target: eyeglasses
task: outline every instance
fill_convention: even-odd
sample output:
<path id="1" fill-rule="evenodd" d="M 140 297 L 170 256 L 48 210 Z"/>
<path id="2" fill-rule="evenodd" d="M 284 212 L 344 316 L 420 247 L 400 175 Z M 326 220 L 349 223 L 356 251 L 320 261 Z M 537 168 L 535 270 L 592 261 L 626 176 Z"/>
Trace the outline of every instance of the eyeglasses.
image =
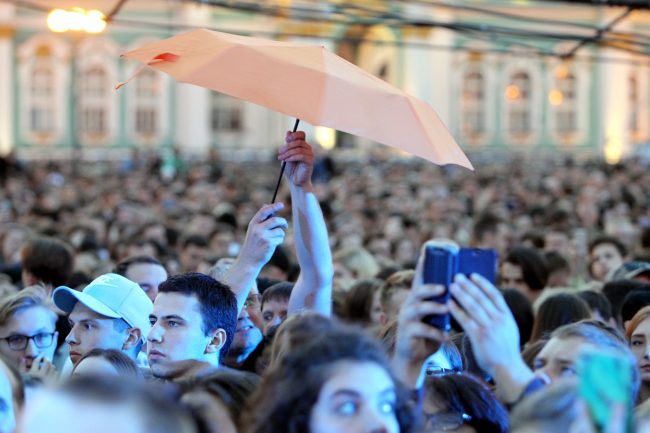
<path id="1" fill-rule="evenodd" d="M 31 336 L 21 335 L 14 335 L 0 339 L 7 341 L 9 348 L 16 351 L 25 350 L 29 341 L 29 340 L 33 340 L 34 344 L 39 348 L 46 348 L 51 346 L 55 333 L 54 332 L 50 333 L 39 333 Z"/>
<path id="2" fill-rule="evenodd" d="M 247 298 L 244 303 L 244 308 L 248 308 L 255 305 L 259 305 L 261 301 L 261 296 L 258 294 L 250 294 Z"/>
<path id="3" fill-rule="evenodd" d="M 441 431 L 445 432 L 458 430 L 461 427 L 472 420 L 471 416 L 467 414 L 459 412 L 450 412 L 452 413 L 424 414 L 425 419 L 424 430 L 426 432 L 437 431 Z"/>
<path id="4" fill-rule="evenodd" d="M 454 369 L 450 369 L 442 367 L 435 365 L 428 365 L 425 371 L 427 376 L 443 376 L 451 374 L 455 374 L 459 372 L 458 371 Z"/>

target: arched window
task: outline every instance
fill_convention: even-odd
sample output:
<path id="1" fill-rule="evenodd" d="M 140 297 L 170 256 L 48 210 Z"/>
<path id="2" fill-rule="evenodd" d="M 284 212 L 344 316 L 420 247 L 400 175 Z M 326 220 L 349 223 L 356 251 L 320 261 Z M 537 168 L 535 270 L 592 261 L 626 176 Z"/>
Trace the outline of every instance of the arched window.
<path id="1" fill-rule="evenodd" d="M 461 99 L 460 101 L 461 113 L 460 125 L 462 134 L 470 139 L 476 138 L 485 132 L 486 128 L 485 121 L 485 79 L 482 73 L 475 70 L 465 73 L 462 80 Z"/>
<path id="2" fill-rule="evenodd" d="M 514 135 L 526 135 L 532 133 L 531 95 L 531 82 L 530 75 L 525 71 L 517 71 L 510 75 L 509 83 L 505 90 L 505 95 L 507 103 L 507 110 L 508 132 Z"/>
<path id="3" fill-rule="evenodd" d="M 54 129 L 54 99 L 55 95 L 54 88 L 54 76 L 52 68 L 48 65 L 42 64 L 34 67 L 31 74 L 29 94 L 30 105 L 29 114 L 29 128 L 31 132 L 38 133 L 51 133 Z"/>
<path id="4" fill-rule="evenodd" d="M 240 100 L 218 92 L 211 92 L 210 107 L 211 111 L 210 120 L 211 130 L 213 133 L 236 132 L 241 132 L 243 129 L 243 105 Z"/>
<path id="5" fill-rule="evenodd" d="M 144 69 L 135 80 L 135 133 L 138 135 L 148 136 L 155 135 L 158 129 L 160 114 L 160 106 L 159 101 L 161 90 L 161 84 L 160 74 L 150 69 Z"/>
<path id="6" fill-rule="evenodd" d="M 554 109 L 555 123 L 555 132 L 562 135 L 566 135 L 576 133 L 578 129 L 577 118 L 577 97 L 576 93 L 577 85 L 577 81 L 575 75 L 563 66 L 559 66 L 555 72 L 555 88 L 549 93 L 549 102 Z"/>
<path id="7" fill-rule="evenodd" d="M 639 82 L 635 74 L 629 76 L 628 83 L 629 88 L 628 93 L 629 115 L 629 121 L 628 126 L 629 132 L 633 135 L 639 134 L 640 130 L 640 126 L 639 117 L 641 109 L 640 104 Z"/>
<path id="8" fill-rule="evenodd" d="M 79 131 L 88 136 L 105 136 L 108 132 L 108 109 L 106 105 L 108 97 L 108 92 L 111 87 L 105 70 L 98 66 L 93 66 L 81 71 L 77 97 L 78 107 L 77 117 L 79 121 L 78 127 Z"/>

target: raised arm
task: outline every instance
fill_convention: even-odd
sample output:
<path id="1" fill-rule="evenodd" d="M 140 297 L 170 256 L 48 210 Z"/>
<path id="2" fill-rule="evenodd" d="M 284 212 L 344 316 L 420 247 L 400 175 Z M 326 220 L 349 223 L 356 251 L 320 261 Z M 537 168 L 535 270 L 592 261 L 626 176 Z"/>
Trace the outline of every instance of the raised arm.
<path id="1" fill-rule="evenodd" d="M 410 292 L 401 307 L 398 318 L 395 351 L 393 358 L 393 369 L 398 378 L 411 389 L 418 389 L 422 387 L 424 382 L 425 372 L 423 367 L 426 360 L 440 348 L 441 343 L 447 339 L 447 334 L 441 330 L 423 322 L 425 316 L 437 314 L 448 314 L 448 308 L 446 304 L 435 303 L 432 299 L 444 293 L 445 286 L 424 284 L 423 277 L 424 255 L 422 250 L 418 261 Z"/>
<path id="2" fill-rule="evenodd" d="M 326 226 L 320 206 L 314 193 L 311 178 L 313 171 L 314 156 L 311 146 L 305 140 L 305 132 L 299 131 L 294 133 L 288 132 L 286 138 L 286 145 L 279 149 L 278 159 L 286 162 L 286 176 L 290 183 L 292 203 L 292 208 L 296 254 L 300 270 L 300 275 L 293 289 L 289 302 L 288 313 L 291 314 L 306 309 L 316 311 L 327 316 L 331 314 L 332 300 L 333 265 Z"/>
<path id="3" fill-rule="evenodd" d="M 241 312 L 250 290 L 264 265 L 269 261 L 277 246 L 284 242 L 285 230 L 288 226 L 286 219 L 273 216 L 285 206 L 281 202 L 263 206 L 255 215 L 249 223 L 245 240 L 240 253 L 231 267 L 219 280 L 229 286 L 236 296 L 238 307 L 238 312 Z"/>
<path id="4" fill-rule="evenodd" d="M 494 378 L 498 395 L 504 403 L 515 403 L 522 395 L 527 386 L 535 377 L 533 373 L 526 365 L 520 353 L 519 344 L 519 333 L 516 322 L 501 293 L 489 281 L 477 274 L 473 274 L 470 280 L 463 275 L 457 275 L 451 287 L 452 300 L 448 303 L 451 313 L 469 337 L 474 355 L 480 367 Z"/>

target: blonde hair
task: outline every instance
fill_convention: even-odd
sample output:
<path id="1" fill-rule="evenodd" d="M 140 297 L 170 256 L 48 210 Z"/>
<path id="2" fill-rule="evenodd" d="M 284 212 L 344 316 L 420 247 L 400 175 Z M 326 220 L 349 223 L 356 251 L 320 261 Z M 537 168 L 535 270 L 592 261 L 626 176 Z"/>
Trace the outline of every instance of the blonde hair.
<path id="1" fill-rule="evenodd" d="M 40 286 L 31 286 L 4 299 L 0 304 L 0 326 L 4 326 L 16 313 L 27 308 L 40 307 L 45 309 L 51 313 L 53 324 L 58 319 L 52 302 L 46 294 L 45 289 Z"/>
<path id="2" fill-rule="evenodd" d="M 382 309 L 385 313 L 388 312 L 393 294 L 399 289 L 405 288 L 410 290 L 416 272 L 412 270 L 402 270 L 394 273 L 388 277 L 380 289 L 380 302 Z"/>
<path id="3" fill-rule="evenodd" d="M 340 263 L 353 273 L 355 279 L 367 279 L 375 277 L 380 270 L 380 267 L 372 255 L 366 250 L 360 247 L 349 247 L 341 250 L 334 254 L 334 262 Z"/>

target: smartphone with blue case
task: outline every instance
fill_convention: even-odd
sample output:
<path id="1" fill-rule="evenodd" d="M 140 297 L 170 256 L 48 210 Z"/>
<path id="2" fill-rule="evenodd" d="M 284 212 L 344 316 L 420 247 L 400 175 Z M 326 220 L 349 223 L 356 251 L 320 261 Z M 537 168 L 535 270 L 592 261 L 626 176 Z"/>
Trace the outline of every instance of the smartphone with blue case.
<path id="1" fill-rule="evenodd" d="M 461 248 L 458 254 L 458 272 L 469 277 L 473 273 L 477 273 L 489 281 L 494 285 L 497 271 L 497 253 L 495 249 Z"/>
<path id="2" fill-rule="evenodd" d="M 441 242 L 430 241 L 426 244 L 425 253 L 423 275 L 423 283 L 428 284 L 442 285 L 446 288 L 444 293 L 428 300 L 445 305 L 450 297 L 449 287 L 458 271 L 458 258 L 459 248 L 453 244 Z M 441 315 L 430 315 L 423 318 L 424 322 L 443 331 L 448 331 L 452 328 L 449 313 Z"/>

